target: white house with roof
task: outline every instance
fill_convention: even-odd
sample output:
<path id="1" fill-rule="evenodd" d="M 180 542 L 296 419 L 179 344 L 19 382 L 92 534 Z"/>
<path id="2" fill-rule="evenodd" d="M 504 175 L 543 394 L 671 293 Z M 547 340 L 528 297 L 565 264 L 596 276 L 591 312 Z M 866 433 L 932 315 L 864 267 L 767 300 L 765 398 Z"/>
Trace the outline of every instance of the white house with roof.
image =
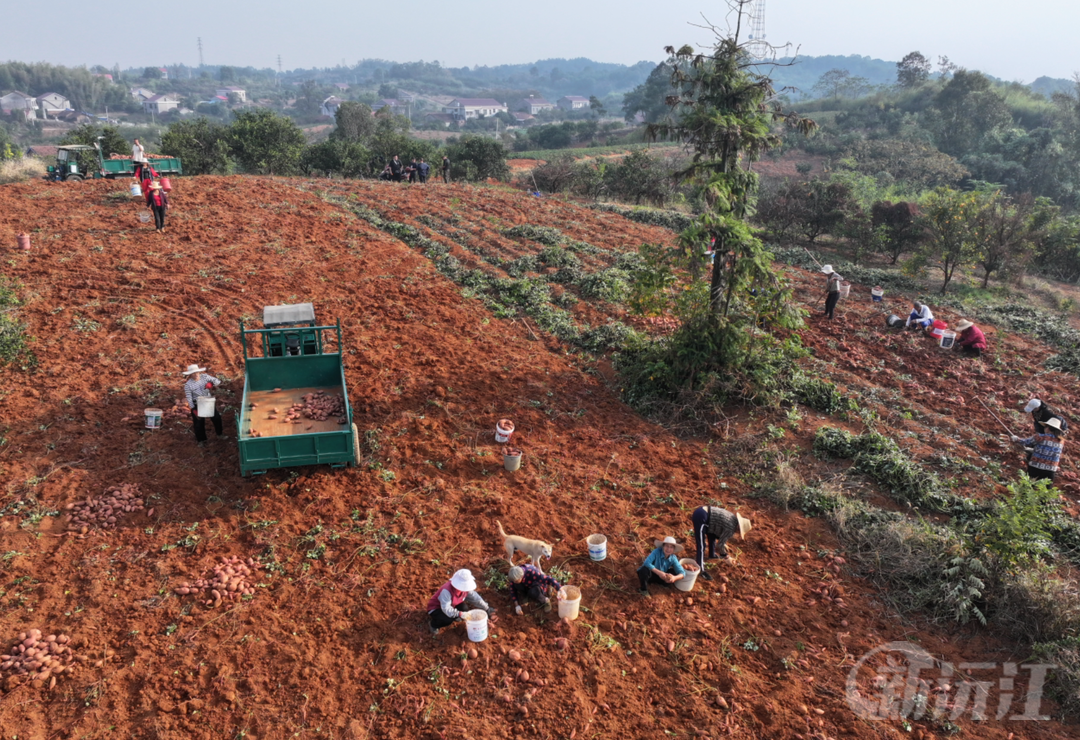
<path id="1" fill-rule="evenodd" d="M 521 100 L 518 106 L 518 110 L 533 115 L 535 115 L 543 111 L 554 109 L 556 106 L 543 98 L 532 96 Z"/>
<path id="2" fill-rule="evenodd" d="M 331 95 L 322 102 L 320 106 L 320 114 L 324 116 L 332 117 L 336 116 L 337 111 L 344 101 L 344 100 L 336 96 Z"/>
<path id="3" fill-rule="evenodd" d="M 44 118 L 54 117 L 59 113 L 70 108 L 70 102 L 66 97 L 54 92 L 50 92 L 39 96 L 35 99 L 39 110 Z"/>
<path id="4" fill-rule="evenodd" d="M 177 109 L 180 105 L 180 99 L 176 96 L 169 93 L 156 95 L 142 102 L 144 112 L 160 115 L 169 111 Z"/>
<path id="5" fill-rule="evenodd" d="M 32 117 L 37 107 L 35 97 L 16 91 L 0 96 L 0 110 L 5 114 L 16 112 L 22 113 L 27 118 Z"/>
<path id="6" fill-rule="evenodd" d="M 564 110 L 569 111 L 584 109 L 589 107 L 589 99 L 581 96 L 564 96 L 557 101 L 557 106 Z"/>
<path id="7" fill-rule="evenodd" d="M 451 115 L 457 120 L 464 120 L 490 116 L 502 112 L 507 112 L 507 106 L 493 99 L 475 98 L 457 98 L 443 107 L 443 112 Z"/>
<path id="8" fill-rule="evenodd" d="M 244 89 L 234 86 L 225 86 L 227 87 L 220 88 L 216 90 L 216 95 L 228 99 L 230 94 L 234 94 L 239 102 L 247 102 L 246 92 Z"/>

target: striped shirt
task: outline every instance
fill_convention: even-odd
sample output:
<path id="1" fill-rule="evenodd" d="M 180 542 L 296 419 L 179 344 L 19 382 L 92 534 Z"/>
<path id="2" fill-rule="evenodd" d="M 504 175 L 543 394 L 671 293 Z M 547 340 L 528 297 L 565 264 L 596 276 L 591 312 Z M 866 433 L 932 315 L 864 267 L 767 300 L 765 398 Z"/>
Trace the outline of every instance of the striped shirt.
<path id="1" fill-rule="evenodd" d="M 193 375 L 189 377 L 184 386 L 184 391 L 186 399 L 190 409 L 195 409 L 196 405 L 196 399 L 202 397 L 208 397 L 212 394 L 206 387 L 206 383 L 210 381 L 216 388 L 222 381 L 203 372 L 201 375 Z"/>
<path id="2" fill-rule="evenodd" d="M 550 588 L 557 590 L 562 587 L 557 580 L 542 573 L 531 565 L 522 565 L 523 575 L 522 581 L 515 583 L 508 581 L 508 586 L 514 607 L 520 607 L 520 603 L 533 587 Z"/>
<path id="3" fill-rule="evenodd" d="M 1026 446 L 1034 446 L 1029 463 L 1030 467 L 1051 472 L 1058 472 L 1059 464 L 1063 449 L 1063 441 L 1051 434 L 1037 434 L 1031 437 L 1020 441 Z"/>
<path id="4" fill-rule="evenodd" d="M 733 513 L 725 509 L 718 507 L 706 507 L 709 513 L 709 517 L 707 522 L 706 531 L 718 540 L 722 545 L 736 533 L 739 529 L 738 519 Z"/>

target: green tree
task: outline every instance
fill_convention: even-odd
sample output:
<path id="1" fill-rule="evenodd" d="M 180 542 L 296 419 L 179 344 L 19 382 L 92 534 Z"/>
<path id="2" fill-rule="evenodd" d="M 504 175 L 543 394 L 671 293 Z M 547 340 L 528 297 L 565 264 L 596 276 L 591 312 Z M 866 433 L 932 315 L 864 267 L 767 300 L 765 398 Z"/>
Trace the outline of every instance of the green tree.
<path id="1" fill-rule="evenodd" d="M 361 143 L 331 139 L 305 148 L 299 167 L 306 174 L 323 174 L 328 177 L 336 174 L 346 177 L 357 177 L 368 172 L 371 154 Z"/>
<path id="2" fill-rule="evenodd" d="M 322 98 L 319 86 L 316 80 L 310 79 L 302 82 L 296 102 L 296 106 L 302 115 L 315 115 L 319 110 Z"/>
<path id="3" fill-rule="evenodd" d="M 663 206 L 670 192 L 670 175 L 658 160 L 641 150 L 635 150 L 625 157 L 609 170 L 607 180 L 607 191 L 621 199 L 638 204 L 645 202 L 659 207 Z"/>
<path id="4" fill-rule="evenodd" d="M 969 152 L 982 150 L 984 138 L 994 130 L 1012 125 L 1012 118 L 1003 96 L 993 89 L 991 81 L 981 73 L 958 70 L 955 74 L 935 97 L 930 125 L 940 150 L 955 157 L 962 157 Z"/>
<path id="5" fill-rule="evenodd" d="M 303 133 L 292 120 L 264 108 L 234 113 L 235 119 L 230 127 L 229 138 L 232 155 L 245 171 L 252 173 L 285 175 L 292 174 L 297 170 L 305 142 Z"/>
<path id="6" fill-rule="evenodd" d="M 931 192 L 920 205 L 922 215 L 920 221 L 925 233 L 925 238 L 920 248 L 906 265 L 910 271 L 930 267 L 940 270 L 943 275 L 942 296 L 945 292 L 957 269 L 974 263 L 980 253 L 979 235 L 977 227 L 981 216 L 984 196 L 978 193 L 957 191 L 942 187 Z"/>
<path id="7" fill-rule="evenodd" d="M 116 126 L 98 126 L 94 124 L 84 124 L 70 131 L 59 143 L 64 144 L 74 144 L 93 145 L 100 139 L 102 153 L 106 159 L 112 154 L 119 154 L 130 155 L 132 143 L 121 136 Z M 95 164 L 93 170 L 99 169 Z"/>
<path id="8" fill-rule="evenodd" d="M 827 71 L 821 76 L 813 88 L 814 92 L 825 97 L 839 98 L 844 91 L 851 77 L 851 73 L 846 70 L 835 68 Z"/>
<path id="9" fill-rule="evenodd" d="M 672 93 L 672 68 L 674 59 L 657 65 L 645 81 L 623 96 L 623 113 L 626 123 L 635 123 L 640 113 L 646 123 L 658 123 L 672 111 L 666 103 L 667 96 Z"/>
<path id="10" fill-rule="evenodd" d="M 348 142 L 365 143 L 375 134 L 376 124 L 371 108 L 364 104 L 353 101 L 347 101 L 340 105 L 335 114 L 336 127 L 329 137 L 333 139 Z"/>
<path id="11" fill-rule="evenodd" d="M 932 66 L 930 61 L 918 51 L 914 51 L 907 54 L 897 65 L 897 85 L 902 88 L 910 88 L 918 86 L 927 80 Z"/>
<path id="12" fill-rule="evenodd" d="M 502 144 L 488 137 L 473 135 L 466 135 L 459 141 L 447 147 L 447 154 L 451 162 L 451 175 L 454 180 L 484 181 L 490 178 L 502 181 L 509 180 L 509 167 L 506 162 L 508 152 Z"/>
<path id="13" fill-rule="evenodd" d="M 1012 274 L 1022 271 L 1033 257 L 1037 243 L 1048 224 L 1049 219 L 1038 217 L 1047 214 L 1042 208 L 1037 211 L 1035 198 L 1026 194 L 1014 199 L 996 188 L 987 194 L 976 225 L 976 237 L 979 244 L 979 252 L 975 263 L 984 270 L 982 287 L 986 288 L 992 274 L 1001 272 Z"/>
<path id="14" fill-rule="evenodd" d="M 189 175 L 224 174 L 229 171 L 230 141 L 230 127 L 213 121 L 201 116 L 193 120 L 178 121 L 172 124 L 162 136 L 161 153 L 181 159 L 184 172 Z"/>
<path id="15" fill-rule="evenodd" d="M 595 95 L 591 95 L 589 101 L 590 109 L 599 117 L 606 115 L 606 110 L 603 104 Z"/>

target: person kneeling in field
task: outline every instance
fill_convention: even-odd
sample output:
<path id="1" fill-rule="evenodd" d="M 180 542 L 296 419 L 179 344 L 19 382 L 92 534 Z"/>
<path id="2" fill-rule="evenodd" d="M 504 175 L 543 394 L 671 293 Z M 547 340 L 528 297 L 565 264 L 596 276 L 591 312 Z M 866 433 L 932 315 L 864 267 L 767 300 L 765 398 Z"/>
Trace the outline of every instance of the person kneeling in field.
<path id="1" fill-rule="evenodd" d="M 905 328 L 910 328 L 914 326 L 916 328 L 928 329 L 933 325 L 934 319 L 933 313 L 928 306 L 915 300 L 913 303 L 913 308 L 905 324 Z"/>
<path id="2" fill-rule="evenodd" d="M 440 629 L 453 624 L 462 618 L 460 613 L 474 609 L 481 609 L 487 612 L 489 619 L 495 619 L 495 609 L 489 606 L 476 591 L 477 584 L 471 572 L 467 569 L 461 569 L 454 573 L 450 580 L 443 584 L 429 600 L 427 610 L 431 618 L 429 629 L 433 635 L 437 635 Z"/>
<path id="3" fill-rule="evenodd" d="M 508 589 L 517 615 L 522 615 L 521 603 L 530 598 L 541 604 L 545 612 L 550 612 L 551 605 L 549 592 L 553 590 L 557 593 L 562 585 L 555 579 L 544 574 L 535 567 L 529 564 L 511 567 L 508 574 Z"/>
<path id="4" fill-rule="evenodd" d="M 651 595 L 647 587 L 647 583 L 659 583 L 670 585 L 685 577 L 685 572 L 676 555 L 685 549 L 672 537 L 668 536 L 663 541 L 657 540 L 653 542 L 656 547 L 645 560 L 643 564 L 637 571 L 641 595 L 647 597 Z"/>
<path id="5" fill-rule="evenodd" d="M 979 357 L 987 348 L 987 342 L 984 333 L 976 326 L 971 322 L 966 320 L 962 320 L 957 323 L 956 328 L 960 333 L 955 342 L 955 348 L 964 354 Z"/>

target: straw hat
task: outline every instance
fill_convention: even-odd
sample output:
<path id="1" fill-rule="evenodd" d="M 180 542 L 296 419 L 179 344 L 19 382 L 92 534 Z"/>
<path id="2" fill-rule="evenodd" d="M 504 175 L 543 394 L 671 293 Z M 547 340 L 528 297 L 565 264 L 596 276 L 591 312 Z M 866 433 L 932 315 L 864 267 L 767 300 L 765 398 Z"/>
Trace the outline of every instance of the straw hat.
<path id="1" fill-rule="evenodd" d="M 1061 423 L 1060 419 L 1056 417 L 1052 417 L 1052 418 L 1045 422 L 1043 425 L 1051 427 L 1059 431 L 1063 430 L 1062 429 Z"/>
<path id="2" fill-rule="evenodd" d="M 736 513 L 736 517 L 739 525 L 740 540 L 745 540 L 746 534 L 750 532 L 752 528 L 752 524 L 750 520 L 744 517 L 740 514 Z"/>
<path id="3" fill-rule="evenodd" d="M 161 184 L 157 181 L 153 181 L 150 186 L 150 189 L 156 190 L 161 189 Z"/>
<path id="4" fill-rule="evenodd" d="M 461 569 L 454 573 L 450 581 L 451 585 L 457 590 L 470 592 L 476 590 L 476 582 L 470 570 L 466 569 Z"/>
<path id="5" fill-rule="evenodd" d="M 666 544 L 670 544 L 675 546 L 675 554 L 679 554 L 683 552 L 685 548 L 676 541 L 674 537 L 668 536 L 661 540 L 654 540 L 654 546 L 658 548 Z"/>
<path id="6" fill-rule="evenodd" d="M 969 321 L 965 319 L 966 320 L 961 320 L 957 323 L 956 327 L 958 330 L 963 331 L 973 326 L 973 322 Z"/>
<path id="7" fill-rule="evenodd" d="M 207 368 L 200 367 L 196 364 L 190 364 L 187 368 L 183 373 L 184 376 L 192 375 L 192 374 L 200 372 L 204 372 Z"/>
<path id="8" fill-rule="evenodd" d="M 826 264 L 821 267 L 821 272 L 827 275 L 834 272 L 833 268 L 830 264 Z"/>

